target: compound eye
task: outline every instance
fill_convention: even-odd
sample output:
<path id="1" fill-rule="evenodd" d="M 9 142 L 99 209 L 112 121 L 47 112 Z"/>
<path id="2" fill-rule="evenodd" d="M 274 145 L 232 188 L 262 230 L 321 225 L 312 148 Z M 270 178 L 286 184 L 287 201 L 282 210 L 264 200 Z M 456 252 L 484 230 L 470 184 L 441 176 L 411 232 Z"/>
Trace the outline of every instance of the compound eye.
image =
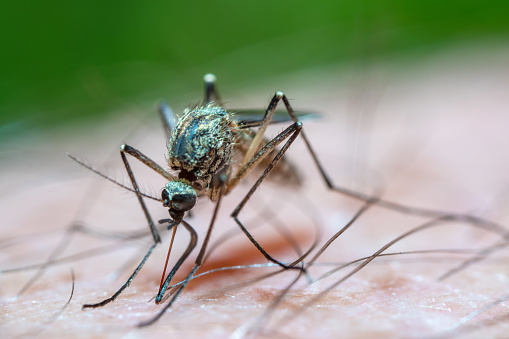
<path id="1" fill-rule="evenodd" d="M 177 194 L 172 197 L 171 204 L 172 209 L 176 210 L 177 211 L 187 211 L 193 208 L 196 202 L 196 195 L 194 194 Z"/>
<path id="2" fill-rule="evenodd" d="M 168 206 L 169 202 L 169 195 L 167 190 L 165 189 L 164 188 L 161 194 L 162 200 L 163 200 L 163 204 L 164 206 Z"/>

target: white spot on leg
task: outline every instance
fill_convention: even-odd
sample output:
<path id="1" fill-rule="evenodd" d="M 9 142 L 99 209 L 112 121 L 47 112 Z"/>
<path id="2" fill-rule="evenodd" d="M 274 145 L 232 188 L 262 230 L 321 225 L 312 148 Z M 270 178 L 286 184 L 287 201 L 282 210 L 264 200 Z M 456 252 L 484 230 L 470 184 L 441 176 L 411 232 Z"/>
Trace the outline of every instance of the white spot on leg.
<path id="1" fill-rule="evenodd" d="M 216 80 L 216 76 L 213 74 L 209 73 L 204 76 L 204 81 L 207 83 L 214 83 Z"/>

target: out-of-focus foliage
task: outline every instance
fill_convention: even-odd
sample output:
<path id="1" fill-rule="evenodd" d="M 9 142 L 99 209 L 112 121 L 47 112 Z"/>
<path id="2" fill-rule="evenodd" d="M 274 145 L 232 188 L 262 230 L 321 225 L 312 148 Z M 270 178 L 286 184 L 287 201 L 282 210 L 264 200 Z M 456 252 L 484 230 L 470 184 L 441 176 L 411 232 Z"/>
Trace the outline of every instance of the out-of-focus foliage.
<path id="1" fill-rule="evenodd" d="M 509 35 L 509 1 L 442 0 L 414 1 L 266 1 L 101 1 L 20 1 L 3 1 L 0 7 L 1 46 L 0 61 L 0 132 L 6 136 L 25 130 L 42 128 L 69 121 L 74 117 L 101 115 L 113 109 L 123 102 L 154 101 L 162 97 L 170 98 L 201 89 L 201 76 L 207 72 L 214 72 L 221 76 L 221 83 L 241 85 L 275 75 L 302 69 L 338 63 L 349 64 L 373 58 L 382 58 L 395 56 L 421 57 L 451 45 L 486 39 L 505 40 Z"/>

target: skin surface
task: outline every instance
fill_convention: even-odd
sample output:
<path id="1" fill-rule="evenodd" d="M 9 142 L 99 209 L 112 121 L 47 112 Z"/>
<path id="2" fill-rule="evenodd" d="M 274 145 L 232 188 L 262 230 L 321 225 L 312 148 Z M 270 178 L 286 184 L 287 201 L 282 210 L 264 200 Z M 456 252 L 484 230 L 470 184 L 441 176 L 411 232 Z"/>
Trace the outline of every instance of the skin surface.
<path id="1" fill-rule="evenodd" d="M 192 281 L 171 309 L 154 325 L 139 329 L 135 325 L 154 316 L 162 306 L 149 301 L 157 292 L 171 232 L 162 230 L 163 241 L 134 281 L 116 301 L 98 309 L 81 310 L 81 304 L 98 302 L 112 294 L 128 277 L 152 242 L 135 196 L 82 169 L 62 154 L 67 151 L 85 160 L 127 185 L 117 148 L 124 141 L 140 149 L 157 162 L 164 164 L 165 145 L 155 112 L 153 122 L 139 125 L 131 119 L 116 118 L 110 125 L 85 126 L 72 135 L 65 132 L 44 143 L 28 140 L 17 149 L 20 155 L 2 166 L 1 227 L 1 270 L 45 262 L 70 225 L 83 225 L 102 233 L 101 237 L 75 233 L 60 257 L 91 251 L 66 263 L 50 265 L 39 280 L 18 297 L 14 298 L 36 270 L 2 274 L 0 288 L 1 304 L 0 337 L 27 336 L 78 337 L 194 337 L 215 338 L 252 336 L 277 338 L 314 337 L 378 338 L 383 337 L 500 337 L 509 331 L 507 306 L 504 302 L 467 321 L 465 316 L 508 294 L 509 267 L 505 264 L 505 249 L 441 282 L 436 279 L 482 249 L 503 240 L 500 235 L 475 225 L 458 222 L 448 223 L 421 231 L 395 244 L 387 252 L 441 250 L 436 253 L 419 253 L 377 258 L 357 274 L 327 291 L 356 266 L 348 267 L 312 285 L 303 276 L 273 309 L 272 304 L 298 275 L 299 270 L 290 270 L 256 282 L 252 280 L 278 270 L 276 266 L 218 272 Z M 319 81 L 299 75 L 287 80 L 289 86 L 254 90 L 241 105 L 261 107 L 272 90 L 285 90 L 295 108 L 323 112 L 322 119 L 304 121 L 304 130 L 334 183 L 370 194 L 381 192 L 384 199 L 418 207 L 475 215 L 509 228 L 506 211 L 509 158 L 507 154 L 509 115 L 507 52 L 495 56 L 458 60 L 454 54 L 426 63 L 409 73 L 386 67 L 345 75 L 339 70 L 325 70 Z M 240 216 L 268 253 L 286 263 L 300 257 L 285 236 L 274 230 L 274 226 L 287 227 L 303 253 L 308 249 L 319 232 L 318 248 L 350 220 L 364 203 L 327 190 L 303 143 L 297 139 L 287 155 L 303 178 L 301 187 L 293 187 L 276 178 L 262 185 Z M 433 219 L 371 207 L 318 258 L 308 274 L 314 279 L 340 264 L 374 254 L 380 247 L 410 230 Z M 224 198 L 209 248 L 224 234 L 232 231 L 236 236 L 218 245 L 199 272 L 222 267 L 267 263 L 228 216 L 251 186 L 244 184 Z M 212 214 L 213 204 L 201 199 L 187 221 L 197 229 L 200 246 Z M 165 181 L 131 160 L 142 190 L 158 195 Z M 179 227 L 171 261 L 184 251 L 189 236 Z M 157 202 L 147 202 L 155 220 L 169 217 L 166 210 Z M 179 281 L 191 268 L 197 249 L 176 277 Z M 131 242 L 104 234 L 126 235 L 136 233 L 144 235 Z M 75 275 L 75 288 L 72 300 L 60 314 L 71 292 L 71 269 Z M 268 132 L 274 135 L 283 128 L 279 124 Z M 469 253 L 447 253 L 442 250 L 468 250 Z M 233 99 L 236 94 L 222 93 Z"/>

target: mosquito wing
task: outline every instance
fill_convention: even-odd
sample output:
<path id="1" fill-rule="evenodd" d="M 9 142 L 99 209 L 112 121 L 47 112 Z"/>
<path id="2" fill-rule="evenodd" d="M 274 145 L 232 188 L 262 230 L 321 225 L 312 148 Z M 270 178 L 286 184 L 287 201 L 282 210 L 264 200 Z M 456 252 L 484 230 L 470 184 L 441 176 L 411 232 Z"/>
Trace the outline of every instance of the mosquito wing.
<path id="1" fill-rule="evenodd" d="M 252 109 L 228 109 L 228 111 L 232 113 L 233 117 L 237 122 L 241 128 L 247 128 L 260 126 L 263 121 L 264 114 L 264 110 Z M 276 110 L 270 124 L 280 123 L 291 122 L 291 118 L 286 110 L 280 109 L 282 110 Z M 305 112 L 296 112 L 295 114 L 299 120 L 317 119 L 321 116 L 319 113 Z"/>

